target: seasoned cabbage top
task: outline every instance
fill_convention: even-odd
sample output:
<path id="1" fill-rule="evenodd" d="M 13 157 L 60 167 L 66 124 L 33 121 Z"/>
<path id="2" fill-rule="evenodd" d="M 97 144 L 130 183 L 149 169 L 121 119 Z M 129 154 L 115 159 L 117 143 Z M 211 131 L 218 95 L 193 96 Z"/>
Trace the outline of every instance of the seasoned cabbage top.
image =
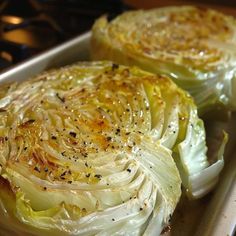
<path id="1" fill-rule="evenodd" d="M 169 7 L 143 11 L 142 10 L 125 13 L 118 17 L 110 23 L 106 29 L 108 37 L 119 47 L 124 47 L 128 50 L 144 55 L 149 58 L 174 62 L 178 64 L 186 63 L 196 68 L 201 67 L 210 68 L 216 66 L 219 62 L 228 61 L 231 57 L 236 55 L 235 47 L 236 43 L 235 39 L 236 35 L 236 21 L 233 17 L 227 16 L 221 13 L 208 9 L 193 7 Z"/>

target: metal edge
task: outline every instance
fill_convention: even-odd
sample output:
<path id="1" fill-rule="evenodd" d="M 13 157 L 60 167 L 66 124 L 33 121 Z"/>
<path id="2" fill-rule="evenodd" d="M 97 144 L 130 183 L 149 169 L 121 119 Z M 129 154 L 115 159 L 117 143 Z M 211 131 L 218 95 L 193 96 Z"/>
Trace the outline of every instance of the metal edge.
<path id="1" fill-rule="evenodd" d="M 46 69 L 53 67 L 61 66 L 67 64 L 71 63 L 77 60 L 85 59 L 86 55 L 85 51 L 89 50 L 89 44 L 91 33 L 92 32 L 88 32 L 64 43 L 51 49 L 25 61 L 21 63 L 16 66 L 11 68 L 0 75 L 0 82 L 10 82 L 15 80 L 20 81 L 24 80 L 25 78 L 29 78 L 41 72 Z"/>
<path id="2" fill-rule="evenodd" d="M 220 177 L 220 181 L 215 191 L 214 195 L 209 204 L 203 217 L 200 221 L 200 223 L 198 227 L 198 231 L 196 232 L 195 236 L 223 236 L 221 235 L 229 236 L 233 236 L 235 232 L 236 228 L 236 153 L 231 153 L 231 158 L 225 167 L 223 172 Z"/>

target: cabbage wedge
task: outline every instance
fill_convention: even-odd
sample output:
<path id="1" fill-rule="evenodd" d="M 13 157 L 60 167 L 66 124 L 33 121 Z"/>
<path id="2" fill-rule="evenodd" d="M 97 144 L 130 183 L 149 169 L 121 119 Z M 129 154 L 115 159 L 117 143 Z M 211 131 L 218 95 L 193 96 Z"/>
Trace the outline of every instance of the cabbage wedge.
<path id="1" fill-rule="evenodd" d="M 94 60 L 112 60 L 122 64 L 131 65 L 136 65 L 143 69 L 157 74 L 162 73 L 167 75 L 173 79 L 180 87 L 188 91 L 194 98 L 201 115 L 208 113 L 213 110 L 213 112 L 220 111 L 236 110 L 236 20 L 232 17 L 213 10 L 188 6 L 170 7 L 148 10 L 141 10 L 126 12 L 116 18 L 109 23 L 104 16 L 97 20 L 93 27 L 91 44 L 92 48 L 91 52 Z M 222 111 L 216 114 L 222 115 Z"/>
<path id="2" fill-rule="evenodd" d="M 212 189 L 223 166 L 224 140 L 215 163 L 209 164 L 206 155 L 205 133 L 203 124 L 197 115 L 197 110 L 191 97 L 179 88 L 167 77 L 154 75 L 134 67 L 130 68 L 107 62 L 81 62 L 81 63 L 44 73 L 29 81 L 2 86 L 0 100 L 0 232 L 4 235 L 103 235 L 136 235 L 155 236 L 160 234 L 162 230 L 168 223 L 180 198 L 182 181 L 190 197 L 197 198 L 202 196 Z"/>

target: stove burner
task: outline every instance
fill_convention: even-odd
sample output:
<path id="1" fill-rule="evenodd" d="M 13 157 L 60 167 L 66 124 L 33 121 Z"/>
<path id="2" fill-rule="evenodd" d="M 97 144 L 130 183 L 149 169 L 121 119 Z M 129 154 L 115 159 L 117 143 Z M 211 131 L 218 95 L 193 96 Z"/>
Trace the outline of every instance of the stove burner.
<path id="1" fill-rule="evenodd" d="M 30 48 L 23 44 L 20 44 L 12 42 L 5 40 L 0 40 L 0 57 L 9 61 L 11 64 L 16 63 L 25 59 L 34 53 L 30 50 Z M 8 55 L 8 57 L 5 56 L 5 57 L 2 55 Z M 0 66 L 1 68 L 1 64 Z"/>
<path id="2" fill-rule="evenodd" d="M 3 51 L 0 55 L 0 70 L 10 66 L 11 64 L 12 66 L 12 59 L 11 55 L 6 52 Z"/>
<path id="3" fill-rule="evenodd" d="M 33 49 L 43 50 L 55 45 L 60 37 L 59 33 L 56 28 L 55 28 L 47 21 L 38 17 L 37 18 L 27 19 L 26 20 L 22 18 L 13 16 L 2 16 L 1 21 L 2 27 L 1 38 L 7 42 L 9 42 L 27 45 L 29 47 Z"/>
<path id="4" fill-rule="evenodd" d="M 90 29 L 95 19 L 103 14 L 108 13 L 109 17 L 111 18 L 122 12 L 125 8 L 125 7 L 121 0 L 100 0 L 96 3 L 92 0 L 9 0 L 0 0 L 0 70 L 9 66 L 9 65 L 17 63 L 37 53 L 48 49 L 57 44 L 62 42 Z M 2 55 L 9 55 L 7 58 Z"/>

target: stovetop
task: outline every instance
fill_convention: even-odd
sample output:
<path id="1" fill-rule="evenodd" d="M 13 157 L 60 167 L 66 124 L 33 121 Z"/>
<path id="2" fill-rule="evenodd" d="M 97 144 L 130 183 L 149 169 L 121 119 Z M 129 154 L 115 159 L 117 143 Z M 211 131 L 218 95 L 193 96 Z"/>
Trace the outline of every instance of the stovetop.
<path id="1" fill-rule="evenodd" d="M 109 18 L 112 18 L 119 14 L 128 8 L 121 0 L 40 0 L 0 0 L 0 71 L 24 60 L 38 53 L 46 50 L 75 36 L 89 30 L 94 22 L 94 20 L 103 14 L 108 14 Z"/>

